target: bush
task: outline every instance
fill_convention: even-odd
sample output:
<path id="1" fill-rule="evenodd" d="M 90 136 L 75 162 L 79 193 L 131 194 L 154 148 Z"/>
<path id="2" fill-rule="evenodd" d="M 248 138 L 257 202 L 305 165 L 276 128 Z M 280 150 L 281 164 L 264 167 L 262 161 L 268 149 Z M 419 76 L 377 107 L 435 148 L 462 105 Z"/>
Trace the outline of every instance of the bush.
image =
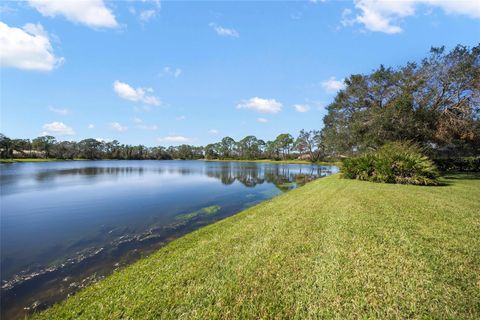
<path id="1" fill-rule="evenodd" d="M 422 185 L 438 185 L 438 172 L 434 163 L 423 154 L 421 148 L 410 142 L 390 142 L 374 152 L 366 153 L 358 157 L 345 159 L 341 169 L 342 176 L 345 178 L 362 180 L 376 182 L 405 184 Z"/>
<path id="2" fill-rule="evenodd" d="M 436 165 L 440 171 L 445 172 L 480 172 L 480 157 L 467 157 L 461 158 L 451 158 L 435 159 L 433 160 Z"/>

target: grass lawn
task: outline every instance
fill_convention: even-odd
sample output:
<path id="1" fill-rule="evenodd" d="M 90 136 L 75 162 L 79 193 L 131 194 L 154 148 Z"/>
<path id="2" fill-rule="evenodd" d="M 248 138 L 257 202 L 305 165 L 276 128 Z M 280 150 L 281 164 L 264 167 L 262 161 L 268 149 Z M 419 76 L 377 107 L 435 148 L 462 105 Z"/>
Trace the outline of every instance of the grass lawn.
<path id="1" fill-rule="evenodd" d="M 83 160 L 85 159 L 71 159 L 67 160 L 65 159 L 45 158 L 14 158 L 12 159 L 0 159 L 0 163 L 7 163 L 26 162 L 48 162 L 67 161 L 71 161 L 76 160 L 74 161 Z"/>
<path id="2" fill-rule="evenodd" d="M 175 319 L 255 318 L 316 319 L 322 318 L 354 319 L 480 319 L 480 176 L 454 176 L 445 180 L 447 186 L 431 187 L 380 184 L 342 179 L 335 175 L 316 181 L 171 242 L 166 247 L 73 296 L 67 301 L 35 316 L 40 319 Z"/>

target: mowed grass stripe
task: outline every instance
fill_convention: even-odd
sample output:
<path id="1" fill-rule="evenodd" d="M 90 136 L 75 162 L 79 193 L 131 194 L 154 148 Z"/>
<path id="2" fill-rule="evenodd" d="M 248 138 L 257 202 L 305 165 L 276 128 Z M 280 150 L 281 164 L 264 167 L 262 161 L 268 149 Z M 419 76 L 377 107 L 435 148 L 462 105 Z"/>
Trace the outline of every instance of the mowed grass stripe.
<path id="1" fill-rule="evenodd" d="M 367 318 L 390 319 L 404 318 L 461 319 L 478 319 L 480 315 L 480 179 L 449 179 L 444 187 L 428 187 L 378 184 L 340 179 L 337 175 L 318 180 L 176 240 L 152 255 L 118 272 L 35 317 L 47 319 L 99 319 L 149 319 L 281 318 L 298 319 L 337 318 Z"/>

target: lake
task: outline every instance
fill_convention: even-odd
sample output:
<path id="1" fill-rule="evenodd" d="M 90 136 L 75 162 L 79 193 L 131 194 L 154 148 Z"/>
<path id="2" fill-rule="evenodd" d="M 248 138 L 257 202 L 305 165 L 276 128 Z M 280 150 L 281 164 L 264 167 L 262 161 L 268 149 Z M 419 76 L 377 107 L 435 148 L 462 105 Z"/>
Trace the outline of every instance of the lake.
<path id="1" fill-rule="evenodd" d="M 62 299 L 89 284 L 101 279 L 116 269 L 131 263 L 184 234 L 234 214 L 242 210 L 313 180 L 337 172 L 337 167 L 302 164 L 278 164 L 245 162 L 171 161 L 79 161 L 0 164 L 1 216 L 1 242 L 2 318 L 19 318 L 32 311 L 42 309 Z"/>

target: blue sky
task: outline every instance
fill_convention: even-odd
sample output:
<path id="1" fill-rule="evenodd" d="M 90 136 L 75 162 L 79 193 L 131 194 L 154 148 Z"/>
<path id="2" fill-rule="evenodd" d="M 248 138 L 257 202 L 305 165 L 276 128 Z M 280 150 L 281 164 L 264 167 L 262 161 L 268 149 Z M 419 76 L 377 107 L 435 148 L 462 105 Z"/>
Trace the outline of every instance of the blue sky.
<path id="1" fill-rule="evenodd" d="M 288 132 L 296 135 L 300 129 L 321 129 L 326 106 L 342 86 L 342 79 L 353 73 L 367 73 L 381 64 L 397 66 L 423 58 L 432 46 L 477 45 L 480 33 L 480 1 L 407 0 L 394 2 L 373 0 L 345 1 L 236 2 L 110 1 L 93 0 L 77 1 L 48 1 L 32 0 L 25 2 L 3 2 L 0 8 L 1 114 L 1 132 L 11 137 L 33 138 L 43 134 L 51 134 L 62 140 L 80 140 L 88 137 L 151 146 L 187 143 L 201 145 L 216 141 L 227 135 L 237 140 L 249 134 L 265 139 L 274 139 L 279 133 Z"/>

